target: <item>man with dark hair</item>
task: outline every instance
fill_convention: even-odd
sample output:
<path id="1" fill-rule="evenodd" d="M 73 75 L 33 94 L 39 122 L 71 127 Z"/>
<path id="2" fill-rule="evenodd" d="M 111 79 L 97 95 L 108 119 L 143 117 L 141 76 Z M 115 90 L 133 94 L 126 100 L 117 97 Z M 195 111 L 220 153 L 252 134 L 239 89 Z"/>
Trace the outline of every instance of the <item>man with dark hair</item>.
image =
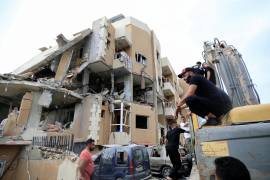
<path id="1" fill-rule="evenodd" d="M 239 160 L 233 157 L 226 156 L 228 157 L 222 157 L 216 158 L 214 162 L 216 170 L 215 171 L 217 180 L 251 180 L 249 172 L 246 166 Z"/>
<path id="2" fill-rule="evenodd" d="M 195 69 L 193 70 L 195 70 L 197 74 L 204 75 L 205 73 L 203 66 L 202 68 L 202 63 L 199 61 L 195 63 L 197 64 L 191 67 Z"/>
<path id="3" fill-rule="evenodd" d="M 202 76 L 197 74 L 196 69 L 192 68 L 185 68 L 182 73 L 178 75 L 179 78 L 183 78 L 189 85 L 186 92 L 180 100 L 177 107 L 176 114 L 176 118 L 179 112 L 187 105 L 192 113 L 194 113 L 201 117 L 206 119 L 206 125 L 216 125 L 220 124 L 221 117 L 232 109 L 231 101 L 229 97 L 225 92 L 218 88 L 212 83 L 208 80 Z"/>
<path id="4" fill-rule="evenodd" d="M 79 162 L 79 166 L 80 176 L 79 180 L 90 180 L 90 178 L 93 172 L 94 168 L 94 166 L 92 158 L 90 151 L 92 151 L 95 147 L 94 140 L 90 138 L 86 141 L 86 145 L 85 149 L 81 152 Z"/>

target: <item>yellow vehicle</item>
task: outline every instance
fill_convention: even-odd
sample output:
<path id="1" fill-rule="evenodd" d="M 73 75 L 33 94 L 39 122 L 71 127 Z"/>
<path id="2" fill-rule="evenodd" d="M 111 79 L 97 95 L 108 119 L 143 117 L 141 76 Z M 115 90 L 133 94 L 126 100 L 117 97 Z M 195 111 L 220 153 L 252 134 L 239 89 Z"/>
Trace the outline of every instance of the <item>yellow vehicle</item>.
<path id="1" fill-rule="evenodd" d="M 205 42 L 204 47 L 204 57 L 207 63 L 211 65 L 215 71 L 219 83 L 219 87 L 223 88 L 229 95 L 232 99 L 234 108 L 222 118 L 222 125 L 216 126 L 204 126 L 200 130 L 198 127 L 198 117 L 194 114 L 192 115 L 193 135 L 195 153 L 195 157 L 201 180 L 210 180 L 215 179 L 215 174 L 214 159 L 218 157 L 227 156 L 232 156 L 242 161 L 247 167 L 251 175 L 251 178 L 255 180 L 270 180 L 270 104 L 259 104 L 260 102 L 258 95 L 253 85 L 241 56 L 233 46 L 228 46 L 225 41 L 219 42 L 216 38 L 214 43 Z"/>

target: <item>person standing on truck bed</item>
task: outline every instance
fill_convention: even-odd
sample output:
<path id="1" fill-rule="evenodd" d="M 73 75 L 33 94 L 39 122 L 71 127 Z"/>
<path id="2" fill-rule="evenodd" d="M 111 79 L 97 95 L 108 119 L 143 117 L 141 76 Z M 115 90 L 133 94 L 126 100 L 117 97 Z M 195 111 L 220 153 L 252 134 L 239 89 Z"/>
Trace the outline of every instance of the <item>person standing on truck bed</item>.
<path id="1" fill-rule="evenodd" d="M 172 164 L 173 164 L 173 168 L 171 170 L 169 177 L 166 178 L 169 179 L 176 179 L 181 177 L 181 175 L 179 175 L 177 171 L 181 168 L 182 164 L 181 163 L 180 155 L 178 150 L 179 148 L 179 142 L 180 134 L 186 132 L 186 131 L 180 128 L 177 124 L 176 120 L 174 119 L 170 120 L 168 120 L 169 129 L 168 129 L 165 141 L 166 146 L 166 153 L 168 154 Z"/>
<path id="2" fill-rule="evenodd" d="M 181 74 L 178 75 L 179 78 L 183 78 L 189 85 L 186 92 L 180 100 L 177 106 L 176 117 L 178 117 L 178 113 L 184 108 L 188 106 L 191 112 L 197 114 L 197 115 L 206 119 L 206 125 L 216 125 L 220 124 L 221 117 L 232 109 L 232 105 L 231 101 L 229 97 L 225 92 L 218 88 L 211 82 L 202 76 L 196 73 L 196 69 L 188 67 L 183 70 Z"/>
<path id="3" fill-rule="evenodd" d="M 213 68 L 208 65 L 210 64 L 208 64 L 205 62 L 202 64 L 203 70 L 204 68 L 205 78 L 210 81 L 216 85 L 216 81 L 215 72 Z"/>

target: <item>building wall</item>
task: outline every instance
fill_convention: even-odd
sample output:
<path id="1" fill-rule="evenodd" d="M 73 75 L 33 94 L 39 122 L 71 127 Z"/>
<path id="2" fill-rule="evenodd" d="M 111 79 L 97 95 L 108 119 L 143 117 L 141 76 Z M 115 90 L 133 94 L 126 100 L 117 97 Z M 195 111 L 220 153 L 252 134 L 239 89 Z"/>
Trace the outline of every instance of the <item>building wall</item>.
<path id="1" fill-rule="evenodd" d="M 100 121 L 102 120 L 101 115 L 101 109 L 102 99 L 100 95 L 89 95 L 83 99 L 82 103 L 76 105 L 75 108 L 74 118 L 73 122 L 72 127 L 71 129 L 75 136 L 75 141 L 84 141 L 91 137 L 92 138 L 93 138 L 97 143 L 100 137 Z"/>
<path id="2" fill-rule="evenodd" d="M 138 104 L 133 103 L 131 106 L 131 139 L 132 143 L 141 144 L 157 144 L 157 133 L 156 129 L 157 125 L 157 120 L 156 115 L 154 110 L 151 106 Z M 136 115 L 148 116 L 148 128 L 146 129 L 140 129 L 136 128 Z"/>
<path id="3" fill-rule="evenodd" d="M 141 71 L 144 66 L 142 65 L 144 64 L 137 63 L 136 60 L 135 54 L 138 53 L 139 53 L 146 57 L 147 59 L 147 64 L 145 69 L 144 70 L 145 74 L 146 72 L 146 76 L 152 79 L 153 79 L 154 75 L 153 62 L 154 57 L 153 59 L 152 51 L 153 49 L 151 41 L 151 34 L 140 28 L 132 24 L 130 24 L 126 26 L 127 29 L 130 33 L 132 37 L 132 44 L 130 57 L 131 57 L 133 65 L 132 70 L 133 73 L 136 74 L 141 75 Z"/>
<path id="4" fill-rule="evenodd" d="M 100 125 L 99 138 L 98 142 L 95 144 L 107 144 L 109 143 L 109 139 L 111 131 L 111 125 L 112 113 L 109 112 L 109 106 L 110 105 L 106 104 L 102 106 L 101 113 L 101 118 Z"/>
<path id="5" fill-rule="evenodd" d="M 26 180 L 30 179 L 28 178 L 27 167 L 27 162 L 28 164 L 28 168 L 30 175 L 31 179 L 40 180 L 57 179 L 58 169 L 59 165 L 64 161 L 62 160 L 54 160 L 50 159 L 44 160 L 31 160 L 27 161 L 26 159 L 23 159 L 19 160 L 17 169 L 16 173 L 12 174 L 14 178 L 15 179 Z"/>

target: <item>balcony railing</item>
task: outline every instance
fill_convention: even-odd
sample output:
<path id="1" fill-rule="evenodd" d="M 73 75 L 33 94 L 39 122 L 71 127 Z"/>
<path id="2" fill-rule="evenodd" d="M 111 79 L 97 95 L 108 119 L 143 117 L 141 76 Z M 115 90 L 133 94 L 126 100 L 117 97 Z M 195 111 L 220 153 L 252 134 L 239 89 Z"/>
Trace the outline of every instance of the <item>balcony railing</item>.
<path id="1" fill-rule="evenodd" d="M 119 52 L 115 54 L 115 57 L 113 63 L 113 68 L 116 74 L 117 73 L 125 73 L 123 74 L 131 72 L 132 68 L 132 62 L 129 56 L 123 51 L 121 52 Z"/>
<path id="2" fill-rule="evenodd" d="M 173 74 L 174 72 L 172 67 L 168 59 L 169 58 L 164 57 L 166 58 L 162 58 L 161 60 L 162 68 L 162 74 L 166 76 L 167 75 Z"/>
<path id="3" fill-rule="evenodd" d="M 167 118 L 171 118 L 174 117 L 176 109 L 176 107 L 175 103 L 171 102 L 165 102 L 165 115 Z"/>
<path id="4" fill-rule="evenodd" d="M 174 84 L 169 80 L 165 78 L 163 80 L 163 92 L 165 96 L 170 96 L 175 95 L 176 92 Z"/>

